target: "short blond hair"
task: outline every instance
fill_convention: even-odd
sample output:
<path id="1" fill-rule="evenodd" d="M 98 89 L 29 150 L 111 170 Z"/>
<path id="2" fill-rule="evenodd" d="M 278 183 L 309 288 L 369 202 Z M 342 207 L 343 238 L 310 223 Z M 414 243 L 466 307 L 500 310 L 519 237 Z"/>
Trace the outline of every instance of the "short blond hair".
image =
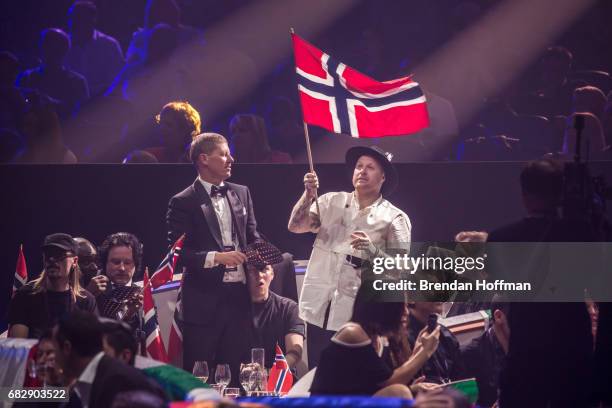
<path id="1" fill-rule="evenodd" d="M 155 116 L 155 120 L 158 125 L 161 121 L 163 115 L 172 115 L 179 118 L 184 124 L 186 128 L 191 129 L 190 133 L 191 139 L 201 133 L 201 118 L 199 113 L 186 101 L 174 101 L 164 105 L 160 113 Z"/>
<path id="2" fill-rule="evenodd" d="M 213 152 L 215 148 L 222 144 L 228 144 L 227 139 L 223 136 L 217 133 L 203 133 L 194 137 L 191 143 L 189 151 L 189 157 L 191 161 L 194 165 L 197 164 L 197 161 L 200 154 L 209 154 Z"/>

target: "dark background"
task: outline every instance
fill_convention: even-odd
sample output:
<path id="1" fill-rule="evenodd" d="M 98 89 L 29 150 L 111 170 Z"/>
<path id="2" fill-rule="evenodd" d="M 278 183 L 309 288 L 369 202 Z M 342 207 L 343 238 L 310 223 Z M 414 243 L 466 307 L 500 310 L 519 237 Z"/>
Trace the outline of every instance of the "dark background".
<path id="1" fill-rule="evenodd" d="M 0 281 L 0 324 L 4 327 L 6 308 L 10 295 L 19 245 L 23 243 L 30 279 L 38 275 L 41 269 L 40 246 L 45 235 L 56 232 L 65 232 L 75 236 L 84 236 L 97 245 L 110 233 L 124 231 L 135 233 L 144 244 L 144 264 L 154 270 L 165 255 L 167 249 L 165 215 L 169 198 L 194 181 L 196 171 L 189 165 L 46 165 L 0 166 L 0 183 L 2 194 L 2 243 L 0 247 L 0 265 L 3 270 Z M 457 232 L 463 230 L 488 230 L 523 216 L 518 178 L 523 162 L 465 162 L 461 163 L 416 163 L 396 164 L 401 185 L 388 199 L 407 213 L 412 223 L 412 241 L 451 241 Z M 289 232 L 286 226 L 292 207 L 303 191 L 302 178 L 307 169 L 306 165 L 261 165 L 235 164 L 231 181 L 249 186 L 253 197 L 259 230 L 284 251 L 292 252 L 296 259 L 308 259 L 314 234 L 295 235 Z M 350 177 L 341 163 L 315 166 L 321 182 L 320 193 L 342 190 L 350 191 Z M 594 175 L 603 174 L 612 182 L 612 162 L 596 162 L 591 165 Z"/>

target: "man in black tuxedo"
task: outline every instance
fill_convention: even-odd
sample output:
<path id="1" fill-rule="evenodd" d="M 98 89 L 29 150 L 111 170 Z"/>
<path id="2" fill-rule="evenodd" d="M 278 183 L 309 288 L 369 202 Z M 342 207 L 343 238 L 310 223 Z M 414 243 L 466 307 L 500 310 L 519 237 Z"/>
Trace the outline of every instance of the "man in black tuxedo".
<path id="1" fill-rule="evenodd" d="M 155 383 L 150 380 L 139 370 L 104 354 L 102 347 L 102 327 L 96 316 L 89 312 L 77 310 L 63 316 L 53 330 L 52 338 L 54 343 L 56 367 L 62 370 L 64 385 L 73 384 L 71 391 L 69 407 L 106 408 L 111 406 L 115 397 L 120 393 L 132 391 L 143 391 L 167 400 L 163 390 Z"/>
<path id="2" fill-rule="evenodd" d="M 195 361 L 205 360 L 212 369 L 211 380 L 216 364 L 229 364 L 232 372 L 232 384 L 238 384 L 240 362 L 248 361 L 248 338 L 244 333 L 248 330 L 250 319 L 250 299 L 246 284 L 245 264 L 246 256 L 242 251 L 249 244 L 259 239 L 250 192 L 246 186 L 225 182 L 231 175 L 233 160 L 225 137 L 214 133 L 205 133 L 193 138 L 190 149 L 190 158 L 197 170 L 198 177 L 193 184 L 170 199 L 167 215 L 168 237 L 170 246 L 184 233 L 185 239 L 178 263 L 183 272 L 182 293 L 180 316 L 183 332 L 183 367 L 191 372 Z"/>

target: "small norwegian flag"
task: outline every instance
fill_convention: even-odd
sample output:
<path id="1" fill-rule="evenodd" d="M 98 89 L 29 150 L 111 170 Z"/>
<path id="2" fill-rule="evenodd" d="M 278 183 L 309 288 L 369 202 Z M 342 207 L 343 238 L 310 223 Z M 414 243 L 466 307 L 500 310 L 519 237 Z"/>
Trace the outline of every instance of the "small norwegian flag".
<path id="1" fill-rule="evenodd" d="M 268 386 L 267 385 L 268 391 L 273 391 L 277 393 L 288 393 L 293 384 L 293 376 L 289 368 L 288 364 L 280 346 L 276 343 L 276 349 L 275 362 L 269 373 Z"/>
<path id="2" fill-rule="evenodd" d="M 19 252 L 16 265 L 16 269 L 14 277 L 13 288 L 12 294 L 14 295 L 16 291 L 27 283 L 27 269 L 25 257 L 23 251 L 23 245 L 20 245 Z"/>
<path id="3" fill-rule="evenodd" d="M 151 277 L 151 283 L 153 290 L 173 280 L 174 271 L 184 242 L 185 235 L 183 234 L 174 244 Z"/>
<path id="4" fill-rule="evenodd" d="M 181 311 L 181 296 L 182 280 L 179 288 L 174 312 L 169 334 L 168 356 L 169 362 L 182 368 L 182 358 L 183 340 L 182 331 L 179 322 L 179 318 Z"/>
<path id="5" fill-rule="evenodd" d="M 168 357 L 165 350 L 158 323 L 156 311 L 152 294 L 150 282 L 147 269 L 145 270 L 143 282 L 144 292 L 143 296 L 144 328 L 146 343 L 146 350 L 147 356 L 159 361 L 168 362 Z"/>
<path id="6" fill-rule="evenodd" d="M 383 82 L 379 82 L 336 60 L 296 35 L 292 33 L 299 94 L 305 123 L 321 127 L 335 133 L 349 134 L 356 138 L 369 138 L 405 135 L 417 132 L 429 126 L 429 119 L 425 96 L 418 83 L 409 76 Z"/>

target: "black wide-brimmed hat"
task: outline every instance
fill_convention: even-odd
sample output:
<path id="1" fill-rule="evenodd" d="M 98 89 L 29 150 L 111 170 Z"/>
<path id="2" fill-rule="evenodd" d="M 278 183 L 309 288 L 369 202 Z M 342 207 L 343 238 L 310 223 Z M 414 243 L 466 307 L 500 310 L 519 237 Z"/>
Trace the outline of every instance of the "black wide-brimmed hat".
<path id="1" fill-rule="evenodd" d="M 257 241 L 247 246 L 245 253 L 247 257 L 247 264 L 260 270 L 266 267 L 266 265 L 274 265 L 282 262 L 283 260 L 282 254 L 279 249 L 270 243 L 265 241 Z"/>
<path id="2" fill-rule="evenodd" d="M 385 174 L 385 181 L 382 186 L 381 191 L 384 194 L 389 194 L 395 190 L 398 184 L 398 177 L 397 172 L 394 166 L 391 162 L 392 158 L 392 154 L 384 151 L 378 146 L 357 146 L 349 149 L 346 154 L 345 158 L 345 162 L 348 168 L 352 171 L 355 167 L 358 160 L 361 156 L 366 156 L 374 158 L 382 167 Z"/>

